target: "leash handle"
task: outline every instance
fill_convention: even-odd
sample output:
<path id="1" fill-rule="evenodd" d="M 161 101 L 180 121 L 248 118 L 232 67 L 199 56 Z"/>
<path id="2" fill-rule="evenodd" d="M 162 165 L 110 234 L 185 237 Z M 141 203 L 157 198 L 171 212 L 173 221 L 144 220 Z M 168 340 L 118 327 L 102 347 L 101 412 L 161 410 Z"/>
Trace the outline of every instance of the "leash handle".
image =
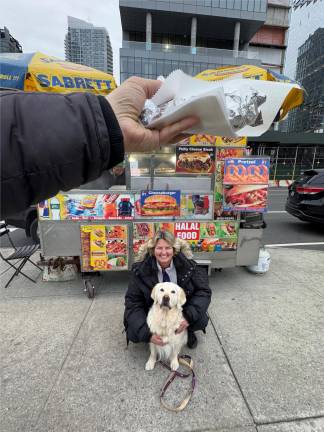
<path id="1" fill-rule="evenodd" d="M 175 412 L 179 412 L 183 410 L 187 405 L 191 398 L 194 390 L 196 381 L 195 378 L 195 374 L 193 370 L 193 361 L 189 355 L 184 355 L 179 357 L 179 363 L 188 368 L 191 371 L 187 374 L 176 371 L 172 371 L 160 392 L 160 402 L 167 410 Z M 174 407 L 168 406 L 164 400 L 164 396 L 168 388 L 173 381 L 177 377 L 182 378 L 186 378 L 192 375 L 191 387 L 185 397 L 178 405 Z M 162 365 L 170 370 L 171 370 L 169 366 L 161 362 Z"/>

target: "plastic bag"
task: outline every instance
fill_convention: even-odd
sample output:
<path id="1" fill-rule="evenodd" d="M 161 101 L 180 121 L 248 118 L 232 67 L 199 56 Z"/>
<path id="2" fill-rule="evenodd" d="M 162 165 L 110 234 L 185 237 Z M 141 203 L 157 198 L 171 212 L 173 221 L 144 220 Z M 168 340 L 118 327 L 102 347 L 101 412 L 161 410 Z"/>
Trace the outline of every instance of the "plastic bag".
<path id="1" fill-rule="evenodd" d="M 42 280 L 46 282 L 64 282 L 74 280 L 77 278 L 78 269 L 75 264 L 64 264 L 64 259 L 59 257 L 55 259 L 50 259 L 49 264 L 44 267 L 43 273 Z"/>

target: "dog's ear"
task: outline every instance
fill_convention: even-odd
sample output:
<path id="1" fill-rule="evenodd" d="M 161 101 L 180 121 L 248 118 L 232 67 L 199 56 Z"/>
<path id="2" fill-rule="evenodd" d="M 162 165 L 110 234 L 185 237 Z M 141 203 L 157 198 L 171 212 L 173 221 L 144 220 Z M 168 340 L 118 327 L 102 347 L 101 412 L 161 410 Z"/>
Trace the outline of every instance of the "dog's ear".
<path id="1" fill-rule="evenodd" d="M 153 288 L 151 292 L 151 297 L 154 301 L 154 303 L 158 303 L 157 302 L 156 294 L 157 288 L 159 285 L 160 284 L 156 284 Z"/>
<path id="2" fill-rule="evenodd" d="M 184 291 L 181 287 L 179 290 L 178 299 L 178 307 L 181 308 L 186 302 L 186 296 Z"/>

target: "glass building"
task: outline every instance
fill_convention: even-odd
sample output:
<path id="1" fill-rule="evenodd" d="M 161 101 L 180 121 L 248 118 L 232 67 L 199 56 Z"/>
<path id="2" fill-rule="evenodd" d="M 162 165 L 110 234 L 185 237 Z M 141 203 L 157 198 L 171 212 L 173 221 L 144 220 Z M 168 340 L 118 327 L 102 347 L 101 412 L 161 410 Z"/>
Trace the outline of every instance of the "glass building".
<path id="1" fill-rule="evenodd" d="M 204 70 L 222 66 L 249 64 L 261 64 L 257 52 L 248 52 L 248 43 L 265 22 L 267 9 L 267 0 L 140 0 L 120 0 L 119 4 L 123 34 L 123 42 L 120 51 L 120 78 L 121 82 L 133 75 L 141 76 L 147 78 L 155 78 L 160 75 L 166 76 L 172 71 L 179 68 L 192 76 Z"/>
<path id="2" fill-rule="evenodd" d="M 107 30 L 103 27 L 96 27 L 85 21 L 72 17 L 68 16 L 68 32 L 65 37 L 65 60 L 95 68 L 108 73 L 113 74 L 113 54 L 110 39 Z"/>
<path id="3" fill-rule="evenodd" d="M 20 53 L 22 52 L 22 48 L 18 41 L 11 35 L 8 29 L 4 26 L 5 27 L 0 29 L 0 52 L 3 53 L 16 53 L 14 52 Z"/>
<path id="4" fill-rule="evenodd" d="M 289 117 L 288 127 L 288 131 L 301 132 L 311 132 L 324 133 L 324 28 L 318 28 L 306 41 L 299 49 L 298 53 L 296 75 L 296 79 L 305 89 L 305 99 L 303 104 L 292 112 Z"/>
<path id="5" fill-rule="evenodd" d="M 285 60 L 284 74 L 293 79 L 296 77 L 296 66 L 298 54 L 298 49 L 302 46 L 309 36 L 315 32 L 318 28 L 323 27 L 324 19 L 324 0 L 294 0 L 291 10 L 290 25 L 289 27 L 288 38 Z"/>

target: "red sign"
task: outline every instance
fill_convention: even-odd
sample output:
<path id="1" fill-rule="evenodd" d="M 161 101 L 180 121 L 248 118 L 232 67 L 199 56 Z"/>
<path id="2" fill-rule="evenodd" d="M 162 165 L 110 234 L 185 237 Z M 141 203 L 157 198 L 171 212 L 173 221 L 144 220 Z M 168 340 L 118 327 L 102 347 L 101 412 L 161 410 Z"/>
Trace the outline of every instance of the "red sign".
<path id="1" fill-rule="evenodd" d="M 176 238 L 179 238 L 185 240 L 199 240 L 200 238 L 200 223 L 198 222 L 176 222 L 174 225 L 174 233 Z"/>

